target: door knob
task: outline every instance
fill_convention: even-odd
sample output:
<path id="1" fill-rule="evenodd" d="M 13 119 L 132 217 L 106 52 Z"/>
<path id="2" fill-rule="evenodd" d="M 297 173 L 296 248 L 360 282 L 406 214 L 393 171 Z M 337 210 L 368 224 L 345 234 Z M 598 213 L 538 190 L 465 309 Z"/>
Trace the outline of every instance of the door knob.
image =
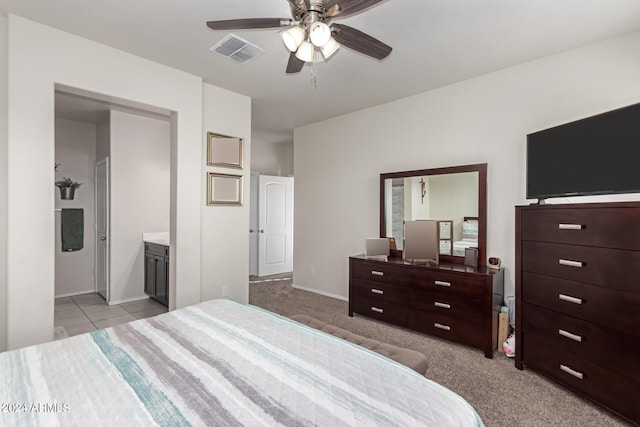
<path id="1" fill-rule="evenodd" d="M 254 232 L 254 229 L 250 229 L 249 232 L 252 233 Z"/>
<path id="2" fill-rule="evenodd" d="M 100 239 L 102 241 L 106 241 L 106 236 L 101 236 Z"/>
<path id="3" fill-rule="evenodd" d="M 264 230 L 262 229 L 258 232 L 263 233 L 264 233 Z"/>

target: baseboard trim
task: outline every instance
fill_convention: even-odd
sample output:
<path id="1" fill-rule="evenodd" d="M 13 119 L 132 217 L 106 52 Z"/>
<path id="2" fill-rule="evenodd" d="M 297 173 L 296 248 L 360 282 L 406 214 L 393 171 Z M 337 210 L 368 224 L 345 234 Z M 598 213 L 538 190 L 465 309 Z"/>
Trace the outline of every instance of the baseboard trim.
<path id="1" fill-rule="evenodd" d="M 146 296 L 142 296 L 124 299 L 118 300 L 112 300 L 107 302 L 108 305 L 115 305 L 132 302 L 145 300 L 149 299 L 149 296 L 145 295 Z"/>
<path id="2" fill-rule="evenodd" d="M 292 287 L 296 289 L 302 290 L 314 293 L 333 298 L 348 302 L 348 297 L 346 297 L 339 295 L 327 292 L 321 291 L 316 289 L 304 287 L 294 284 L 292 284 Z"/>
<path id="3" fill-rule="evenodd" d="M 86 291 L 78 292 L 68 293 L 57 295 L 56 294 L 54 298 L 60 298 L 76 296 L 89 294 L 96 293 L 94 290 L 88 290 L 90 291 Z"/>
<path id="4" fill-rule="evenodd" d="M 149 299 L 149 296 L 145 295 L 136 297 L 117 300 L 107 301 L 106 303 L 109 305 L 115 305 Z M 93 291 L 88 291 L 72 293 L 68 293 L 54 296 L 56 299 L 59 298 L 76 296 L 97 293 Z"/>

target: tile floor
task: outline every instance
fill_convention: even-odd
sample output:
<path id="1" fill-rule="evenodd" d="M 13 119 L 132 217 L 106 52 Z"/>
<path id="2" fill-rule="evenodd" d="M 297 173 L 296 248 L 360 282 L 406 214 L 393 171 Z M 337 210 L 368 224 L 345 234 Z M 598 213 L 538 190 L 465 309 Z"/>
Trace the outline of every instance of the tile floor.
<path id="1" fill-rule="evenodd" d="M 150 299 L 126 303 L 118 305 L 107 305 L 101 296 L 95 293 L 55 299 L 55 311 L 54 326 L 63 326 L 69 337 L 79 334 L 109 327 L 139 319 L 150 317 L 167 312 L 167 308 L 160 304 Z"/>

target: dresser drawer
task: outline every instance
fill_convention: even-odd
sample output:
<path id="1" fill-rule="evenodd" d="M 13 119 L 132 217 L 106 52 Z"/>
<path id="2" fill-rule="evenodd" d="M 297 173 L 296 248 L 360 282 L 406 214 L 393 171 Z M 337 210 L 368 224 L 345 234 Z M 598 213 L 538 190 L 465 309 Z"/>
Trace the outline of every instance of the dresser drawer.
<path id="1" fill-rule="evenodd" d="M 355 296 L 353 303 L 353 311 L 360 314 L 400 326 L 407 327 L 407 310 L 406 306 L 401 306 L 385 301 L 381 301 L 374 298 L 359 296 Z"/>
<path id="2" fill-rule="evenodd" d="M 482 299 L 485 294 L 486 283 L 484 277 L 442 272 L 431 272 L 412 284 L 414 288 L 424 292 L 430 292 L 440 297 L 445 298 L 456 296 L 462 297 L 468 299 Z"/>
<path id="3" fill-rule="evenodd" d="M 633 292 L 640 292 L 640 252 L 550 243 L 527 241 L 522 243 L 522 266 L 523 270 L 581 282 Z"/>
<path id="4" fill-rule="evenodd" d="M 382 282 L 398 284 L 405 284 L 410 282 L 410 278 L 406 277 L 410 270 L 401 266 L 396 266 L 389 263 L 379 262 L 373 262 L 354 260 L 353 259 L 351 275 L 355 278 L 365 279 Z"/>
<path id="5" fill-rule="evenodd" d="M 544 340 L 550 349 L 567 351 L 617 373 L 623 376 L 628 376 L 640 382 L 640 340 L 635 337 L 615 332 L 594 324 L 529 304 L 524 304 L 522 318 L 526 342 L 532 337 Z"/>
<path id="6" fill-rule="evenodd" d="M 573 317 L 585 320 L 638 337 L 640 339 L 640 295 L 582 283 L 524 271 L 522 294 L 523 301 L 545 307 Z"/>
<path id="7" fill-rule="evenodd" d="M 393 303 L 400 305 L 406 306 L 408 302 L 408 296 L 407 289 L 402 287 L 393 286 L 385 283 L 362 279 L 355 278 L 352 283 L 353 289 L 356 295 L 369 298 L 376 301 L 383 301 Z"/>
<path id="8" fill-rule="evenodd" d="M 410 289 L 408 293 L 409 308 L 415 309 L 421 311 L 425 311 L 437 314 L 456 317 L 466 320 L 479 322 L 483 319 L 482 303 L 480 300 L 468 298 L 453 294 L 447 294 L 446 292 L 434 293 Z"/>
<path id="9" fill-rule="evenodd" d="M 526 365 L 545 374 L 577 391 L 585 394 L 617 413 L 632 420 L 636 423 L 640 423 L 640 383 L 626 376 L 619 375 L 603 367 L 598 366 L 571 353 L 555 348 L 547 342 L 527 335 L 524 344 L 524 361 Z"/>
<path id="10" fill-rule="evenodd" d="M 522 240 L 529 240 L 623 249 L 640 250 L 640 208 L 596 208 L 583 209 L 569 208 L 544 208 L 533 210 L 523 210 L 521 219 L 522 223 Z"/>
<path id="11" fill-rule="evenodd" d="M 426 333 L 460 343 L 476 347 L 481 347 L 484 339 L 482 323 L 478 322 L 469 321 L 458 318 L 412 309 L 408 311 L 408 327 L 414 330 L 421 332 Z"/>
<path id="12" fill-rule="evenodd" d="M 365 279 L 378 282 L 389 283 L 400 286 L 414 287 L 424 290 L 428 290 L 450 294 L 463 295 L 470 298 L 479 299 L 484 295 L 485 281 L 485 276 L 460 273 L 431 270 L 427 268 L 402 265 L 395 265 L 388 263 L 353 260 L 351 273 L 354 278 Z"/>

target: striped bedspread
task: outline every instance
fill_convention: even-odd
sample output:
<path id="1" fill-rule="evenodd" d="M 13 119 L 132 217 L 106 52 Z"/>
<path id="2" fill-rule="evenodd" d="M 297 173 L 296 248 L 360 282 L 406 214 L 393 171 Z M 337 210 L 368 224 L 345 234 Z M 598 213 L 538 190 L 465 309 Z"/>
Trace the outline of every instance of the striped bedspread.
<path id="1" fill-rule="evenodd" d="M 382 356 L 261 309 L 227 300 L 213 300 L 155 317 L 62 340 L 0 354 L 0 426 L 150 426 L 261 425 L 310 426 L 393 426 L 481 426 L 482 422 L 472 407 L 457 394 Z"/>

